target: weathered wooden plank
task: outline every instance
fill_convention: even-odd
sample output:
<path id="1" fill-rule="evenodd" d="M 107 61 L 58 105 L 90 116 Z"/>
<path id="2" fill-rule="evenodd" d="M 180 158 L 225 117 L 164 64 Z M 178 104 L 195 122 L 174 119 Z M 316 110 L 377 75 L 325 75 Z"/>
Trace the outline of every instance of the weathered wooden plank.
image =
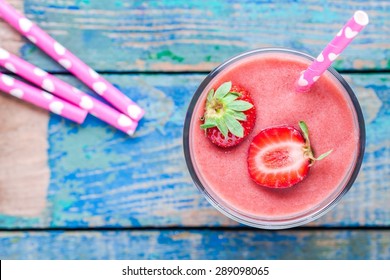
<path id="1" fill-rule="evenodd" d="M 33 216 L 39 214 L 45 207 L 49 177 L 49 170 L 47 164 L 47 150 L 48 144 L 46 135 L 49 117 L 48 113 L 30 106 L 26 106 L 25 102 L 18 102 L 13 98 L 0 94 L 0 196 L 0 212 L 12 215 L 18 215 Z M 0 47 L 4 48 L 16 54 L 24 43 L 20 35 L 0 19 Z M 8 2 L 18 9 L 23 11 L 23 0 L 13 0 Z M 26 192 L 26 183 L 28 183 L 29 192 Z"/>
<path id="2" fill-rule="evenodd" d="M 38 215 L 46 208 L 46 201 L 49 178 L 48 156 L 47 152 L 48 144 L 47 134 L 49 115 L 48 113 L 7 96 L 0 92 L 0 180 L 0 213 L 5 213 L 9 215 L 30 216 Z"/>
<path id="3" fill-rule="evenodd" d="M 106 77 L 147 110 L 147 114 L 141 123 L 136 137 L 132 140 L 90 116 L 81 128 L 52 114 L 48 130 L 48 139 L 50 147 L 48 152 L 51 174 L 48 198 L 48 206 L 43 213 L 35 218 L 21 218 L 10 216 L 0 216 L 0 227 L 6 228 L 25 227 L 76 227 L 114 226 L 121 227 L 146 226 L 200 226 L 237 225 L 213 209 L 192 184 L 184 162 L 182 148 L 182 130 L 186 109 L 193 92 L 204 76 L 200 75 L 110 75 Z M 388 132 L 390 121 L 390 78 L 388 74 L 348 75 L 348 77 L 361 102 L 367 123 L 367 151 L 361 173 L 353 187 L 336 208 L 312 225 L 339 226 L 390 226 L 390 136 Z M 73 77 L 65 76 L 66 80 L 77 85 Z"/>
<path id="4" fill-rule="evenodd" d="M 238 53 L 259 47 L 280 46 L 297 49 L 316 56 L 326 44 L 337 32 L 356 9 L 365 9 L 371 17 L 371 22 L 364 31 L 335 63 L 337 69 L 389 69 L 390 31 L 390 6 L 387 0 L 377 1 L 353 0 L 340 2 L 336 0 L 326 1 L 309 0 L 303 1 L 261 1 L 257 0 L 233 1 L 183 1 L 179 0 L 147 1 L 102 0 L 98 1 L 76 0 L 63 1 L 59 0 L 25 0 L 25 10 L 27 15 L 94 68 L 101 71 L 145 70 L 162 71 L 208 71 L 227 58 Z M 50 70 L 60 69 L 32 45 L 27 43 L 21 50 L 21 54 L 30 61 Z"/>
<path id="5" fill-rule="evenodd" d="M 165 230 L 161 231 L 114 231 L 28 232 L 0 232 L 0 259 L 386 259 L 390 259 L 390 232 L 386 230 L 371 230 L 365 231 L 359 230 L 329 231 L 282 231 L 278 232 L 266 231 L 248 231 L 178 230 Z"/>

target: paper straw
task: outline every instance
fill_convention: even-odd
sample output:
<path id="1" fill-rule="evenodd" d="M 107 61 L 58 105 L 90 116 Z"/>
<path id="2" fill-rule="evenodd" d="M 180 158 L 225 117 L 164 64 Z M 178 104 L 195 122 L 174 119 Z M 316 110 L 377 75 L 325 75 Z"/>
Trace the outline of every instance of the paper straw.
<path id="1" fill-rule="evenodd" d="M 353 16 L 344 26 L 313 62 L 311 64 L 300 76 L 296 84 L 296 90 L 299 92 L 307 92 L 310 88 L 328 68 L 333 62 L 341 53 L 352 41 L 356 36 L 369 22 L 369 18 L 367 14 L 363 11 L 356 11 Z"/>
<path id="2" fill-rule="evenodd" d="M 9 76 L 5 74 L 0 73 L 0 90 L 13 96 L 35 105 L 42 108 L 50 111 L 56 114 L 80 124 L 83 123 L 88 112 L 63 100 L 55 97 L 51 94 L 26 84 Z"/>
<path id="3" fill-rule="evenodd" d="M 116 128 L 130 135 L 133 135 L 138 123 L 127 116 L 121 113 L 100 101 L 68 84 L 34 65 L 10 53 L 4 49 L 0 48 L 0 65 L 12 72 L 22 77 L 41 88 L 86 110 L 96 117 Z"/>
<path id="4" fill-rule="evenodd" d="M 65 68 L 98 94 L 105 99 L 120 111 L 137 121 L 141 119 L 145 111 L 129 98 L 112 85 L 63 46 L 52 38 L 44 31 L 24 16 L 3 0 L 0 0 L 0 13 L 4 20 L 6 21 L 20 33 L 27 38 Z"/>

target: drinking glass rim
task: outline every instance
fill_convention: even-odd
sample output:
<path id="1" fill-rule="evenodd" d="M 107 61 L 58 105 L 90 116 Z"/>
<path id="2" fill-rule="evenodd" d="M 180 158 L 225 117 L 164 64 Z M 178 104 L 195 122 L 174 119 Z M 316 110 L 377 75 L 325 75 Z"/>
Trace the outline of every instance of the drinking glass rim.
<path id="1" fill-rule="evenodd" d="M 237 213 L 241 216 L 234 215 L 231 213 L 212 196 L 203 185 L 197 174 L 192 160 L 190 148 L 190 131 L 192 116 L 198 100 L 209 83 L 224 69 L 228 66 L 246 57 L 260 53 L 264 53 L 279 52 L 297 55 L 313 61 L 315 58 L 305 53 L 287 48 L 260 48 L 241 53 L 228 59 L 215 68 L 206 76 L 198 87 L 193 96 L 188 107 L 183 130 L 183 147 L 186 164 L 192 179 L 198 189 L 215 208 L 230 218 L 240 223 L 254 227 L 265 229 L 283 229 L 295 227 L 308 223 L 317 219 L 325 214 L 333 208 L 350 189 L 355 181 L 362 164 L 364 154 L 366 137 L 365 124 L 361 108 L 357 98 L 353 90 L 345 80 L 333 67 L 329 67 L 327 71 L 331 73 L 340 83 L 347 93 L 353 107 L 357 120 L 359 132 L 359 137 L 357 155 L 356 160 L 349 178 L 344 187 L 338 195 L 324 207 L 320 209 L 311 215 L 305 214 L 309 217 L 297 218 L 290 222 L 272 222 L 262 219 L 263 224 L 255 223 L 253 218 L 248 219 L 244 219 L 245 214 Z"/>

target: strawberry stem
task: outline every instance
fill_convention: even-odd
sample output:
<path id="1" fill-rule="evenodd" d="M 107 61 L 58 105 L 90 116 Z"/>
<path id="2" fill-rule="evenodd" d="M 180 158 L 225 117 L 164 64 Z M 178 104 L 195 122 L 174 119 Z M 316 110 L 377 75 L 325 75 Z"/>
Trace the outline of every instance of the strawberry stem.
<path id="1" fill-rule="evenodd" d="M 308 166 L 312 166 L 316 160 L 317 161 L 318 161 L 323 159 L 329 155 L 334 150 L 332 149 L 327 152 L 320 155 L 319 157 L 315 158 L 314 155 L 313 151 L 311 147 L 309 136 L 309 132 L 307 124 L 303 121 L 299 121 L 299 126 L 303 134 L 303 136 L 305 140 L 305 146 L 303 149 L 304 155 L 308 158 L 310 159 L 310 165 Z"/>

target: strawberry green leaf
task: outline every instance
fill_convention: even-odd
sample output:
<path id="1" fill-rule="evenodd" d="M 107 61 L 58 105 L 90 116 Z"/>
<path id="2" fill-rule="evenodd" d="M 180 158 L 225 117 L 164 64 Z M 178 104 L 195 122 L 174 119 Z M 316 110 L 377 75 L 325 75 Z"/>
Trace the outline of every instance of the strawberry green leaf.
<path id="1" fill-rule="evenodd" d="M 226 124 L 230 132 L 238 137 L 242 138 L 244 134 L 244 130 L 242 125 L 232 116 L 230 114 L 226 114 L 224 117 Z"/>
<path id="2" fill-rule="evenodd" d="M 328 156 L 333 150 L 331 150 L 321 155 L 314 160 L 318 160 L 316 161 L 321 160 Z"/>
<path id="3" fill-rule="evenodd" d="M 217 126 L 213 124 L 203 124 L 199 127 L 202 129 L 206 129 L 211 128 Z"/>
<path id="4" fill-rule="evenodd" d="M 225 82 L 219 87 L 218 88 L 215 93 L 215 98 L 217 99 L 221 99 L 226 95 L 228 94 L 232 86 L 232 83 L 230 82 Z"/>
<path id="5" fill-rule="evenodd" d="M 309 143 L 309 133 L 307 124 L 303 121 L 299 121 L 299 126 L 302 131 L 304 137 L 307 143 Z"/>
<path id="6" fill-rule="evenodd" d="M 228 128 L 224 120 L 225 119 L 216 119 L 216 123 L 217 127 L 219 130 L 224 136 L 225 137 L 227 137 L 229 130 L 228 132 Z"/>
<path id="7" fill-rule="evenodd" d="M 233 115 L 232 116 L 236 119 L 242 121 L 246 121 L 247 119 L 247 115 L 246 117 L 245 113 L 237 111 L 232 111 L 234 110 L 227 109 L 227 114 Z"/>
<path id="8" fill-rule="evenodd" d="M 238 98 L 238 95 L 232 94 L 230 92 L 223 98 L 223 102 L 227 105 L 229 104 Z"/>
<path id="9" fill-rule="evenodd" d="M 211 89 L 208 93 L 207 97 L 207 101 L 210 102 L 211 102 L 212 99 L 214 95 L 214 89 Z"/>
<path id="10" fill-rule="evenodd" d="M 245 101 L 239 100 L 238 100 L 231 102 L 228 107 L 230 108 L 229 109 L 237 111 L 245 111 L 250 109 L 254 106 L 250 103 Z"/>
<path id="11" fill-rule="evenodd" d="M 217 125 L 214 119 L 207 118 L 209 119 L 206 119 L 205 123 L 201 125 L 201 129 L 206 129 L 211 128 L 217 126 Z"/>

